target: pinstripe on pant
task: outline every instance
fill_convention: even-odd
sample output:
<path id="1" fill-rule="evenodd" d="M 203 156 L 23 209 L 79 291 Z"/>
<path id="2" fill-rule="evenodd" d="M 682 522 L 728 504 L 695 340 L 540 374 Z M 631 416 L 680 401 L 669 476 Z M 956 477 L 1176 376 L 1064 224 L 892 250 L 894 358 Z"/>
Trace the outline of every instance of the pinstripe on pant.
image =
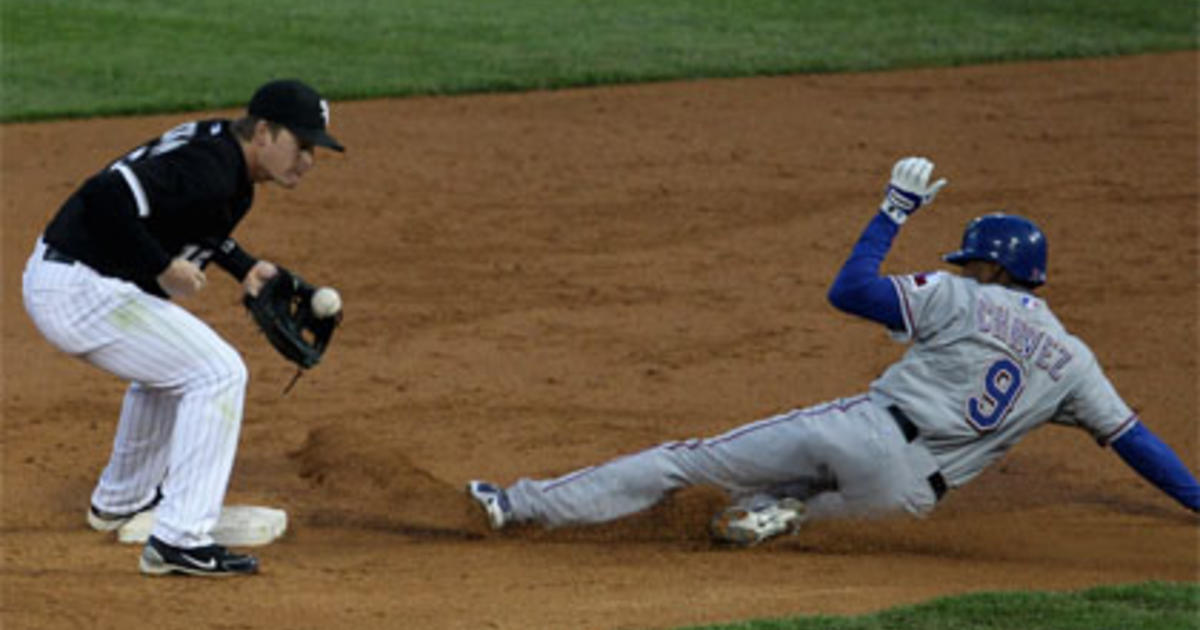
<path id="1" fill-rule="evenodd" d="M 82 263 L 67 264 L 44 260 L 45 245 L 40 240 L 26 266 L 23 282 L 25 308 L 40 332 L 57 348 L 130 382 L 122 407 L 110 459 L 91 498 L 99 509 L 119 513 L 133 510 L 149 501 L 160 483 L 163 494 L 153 534 L 168 544 L 183 547 L 207 545 L 220 512 L 236 452 L 248 374 L 239 353 L 206 324 L 176 304 L 144 292 L 132 283 L 100 275 Z"/>

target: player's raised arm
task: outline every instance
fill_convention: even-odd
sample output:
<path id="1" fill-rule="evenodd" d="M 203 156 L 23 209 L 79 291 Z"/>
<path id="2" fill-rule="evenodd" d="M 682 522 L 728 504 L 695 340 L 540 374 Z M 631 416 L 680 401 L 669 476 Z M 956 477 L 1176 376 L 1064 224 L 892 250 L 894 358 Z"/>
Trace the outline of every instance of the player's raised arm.
<path id="1" fill-rule="evenodd" d="M 828 298 L 835 307 L 846 312 L 879 322 L 894 330 L 902 330 L 904 325 L 899 298 L 891 281 L 879 275 L 879 270 L 901 225 L 906 221 L 908 216 L 932 201 L 940 190 L 948 182 L 945 178 L 929 183 L 935 165 L 924 157 L 907 157 L 896 162 L 879 211 L 863 231 L 847 260 L 843 265 L 828 293 Z"/>

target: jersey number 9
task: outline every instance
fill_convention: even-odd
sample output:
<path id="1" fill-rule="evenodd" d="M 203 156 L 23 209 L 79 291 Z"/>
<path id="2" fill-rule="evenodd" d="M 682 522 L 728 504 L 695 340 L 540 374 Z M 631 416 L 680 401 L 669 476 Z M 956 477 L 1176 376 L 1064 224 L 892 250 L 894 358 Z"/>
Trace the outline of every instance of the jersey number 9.
<path id="1" fill-rule="evenodd" d="M 967 403 L 967 419 L 979 432 L 989 432 L 995 430 L 1011 409 L 1022 392 L 1023 375 L 1019 366 L 1007 357 L 994 362 L 987 370 L 983 390 L 980 395 L 970 398 Z"/>

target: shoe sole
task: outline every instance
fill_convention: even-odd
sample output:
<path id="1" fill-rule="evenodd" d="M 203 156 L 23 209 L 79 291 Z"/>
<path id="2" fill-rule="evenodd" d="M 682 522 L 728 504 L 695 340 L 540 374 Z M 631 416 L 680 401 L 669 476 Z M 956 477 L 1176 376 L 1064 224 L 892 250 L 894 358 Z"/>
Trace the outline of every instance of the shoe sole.
<path id="1" fill-rule="evenodd" d="M 174 564 L 166 561 L 157 551 L 147 547 L 139 558 L 139 569 L 144 575 L 157 577 L 174 574 L 179 574 L 202 577 L 215 577 L 219 578 L 235 576 L 245 576 L 257 574 L 258 570 L 257 565 L 254 571 L 249 572 L 227 571 L 212 571 L 197 569 L 184 565 Z M 147 557 L 147 554 L 153 554 L 153 557 Z"/>
<path id="2" fill-rule="evenodd" d="M 176 565 L 162 564 L 163 565 L 151 564 L 142 559 L 139 563 L 139 570 L 145 575 L 154 577 L 158 577 L 175 574 L 179 574 L 204 577 L 215 577 L 220 578 L 245 575 L 254 575 L 251 573 L 239 573 L 226 571 L 218 572 L 212 572 L 193 569 Z"/>
<path id="3" fill-rule="evenodd" d="M 257 571 L 249 573 L 226 571 L 206 571 L 164 562 L 155 562 L 149 561 L 143 556 L 139 561 L 139 570 L 145 575 L 155 577 L 177 574 L 204 577 L 214 577 L 219 578 L 254 575 Z"/>
<path id="4" fill-rule="evenodd" d="M 792 516 L 788 518 L 783 529 L 778 532 L 763 536 L 753 529 L 736 526 L 735 523 L 750 516 L 749 511 L 741 508 L 731 508 L 724 511 L 713 521 L 710 527 L 710 534 L 713 539 L 720 543 L 743 547 L 751 547 L 780 536 L 786 533 L 796 533 L 799 527 L 805 521 L 805 505 L 796 499 L 786 498 L 779 502 L 779 507 L 793 512 Z"/>
<path id="5" fill-rule="evenodd" d="M 104 532 L 118 530 L 141 515 L 153 511 L 162 500 L 161 486 L 156 489 L 155 497 L 146 505 L 134 512 L 124 515 L 105 518 L 95 514 L 90 504 L 86 514 L 87 522 L 93 530 Z"/>
<path id="6" fill-rule="evenodd" d="M 87 514 L 87 522 L 94 531 L 107 532 L 117 530 L 133 519 L 133 516 L 110 520 L 98 517 L 93 513 L 89 507 Z"/>

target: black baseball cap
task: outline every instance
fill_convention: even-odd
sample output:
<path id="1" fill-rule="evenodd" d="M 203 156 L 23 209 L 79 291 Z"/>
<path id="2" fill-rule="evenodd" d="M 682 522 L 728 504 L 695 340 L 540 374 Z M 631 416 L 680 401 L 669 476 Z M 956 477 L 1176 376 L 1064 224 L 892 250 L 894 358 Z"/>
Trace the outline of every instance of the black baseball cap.
<path id="1" fill-rule="evenodd" d="M 284 79 L 269 82 L 260 87 L 253 96 L 248 105 L 248 114 L 260 118 L 283 125 L 300 139 L 312 144 L 326 147 L 341 152 L 346 149 L 326 131 L 329 117 L 329 106 L 312 87 L 298 80 L 292 79 Z"/>

